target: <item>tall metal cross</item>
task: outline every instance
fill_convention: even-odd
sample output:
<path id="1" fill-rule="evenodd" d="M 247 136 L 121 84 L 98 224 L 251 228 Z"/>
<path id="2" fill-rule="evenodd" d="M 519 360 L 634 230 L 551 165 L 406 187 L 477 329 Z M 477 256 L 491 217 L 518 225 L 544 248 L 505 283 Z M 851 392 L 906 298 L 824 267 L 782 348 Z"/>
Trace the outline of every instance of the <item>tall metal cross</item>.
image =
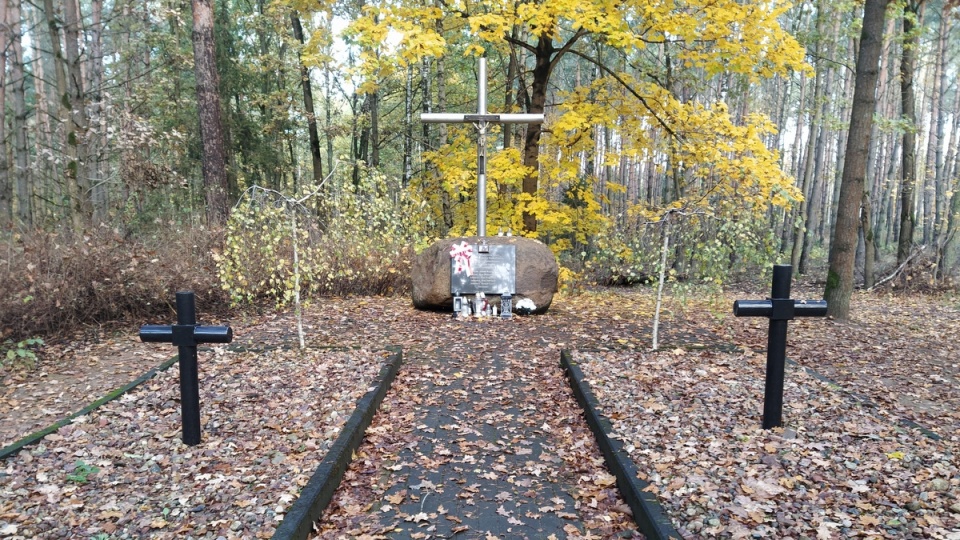
<path id="1" fill-rule="evenodd" d="M 477 189 L 477 234 L 481 237 L 486 236 L 486 136 L 489 125 L 493 123 L 507 124 L 524 123 L 542 123 L 544 119 L 544 114 L 488 114 L 486 102 L 487 95 L 486 74 L 486 58 L 481 57 L 479 66 L 478 89 L 478 112 L 474 114 L 440 113 L 421 113 L 421 121 L 425 123 L 473 123 L 478 130 L 477 157 L 478 184 Z"/>

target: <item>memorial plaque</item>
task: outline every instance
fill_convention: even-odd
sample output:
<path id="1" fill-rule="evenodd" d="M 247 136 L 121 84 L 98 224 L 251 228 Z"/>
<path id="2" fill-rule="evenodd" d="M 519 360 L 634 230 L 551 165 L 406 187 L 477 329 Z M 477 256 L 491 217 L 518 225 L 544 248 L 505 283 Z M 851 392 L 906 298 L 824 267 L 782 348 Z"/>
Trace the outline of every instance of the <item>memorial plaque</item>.
<path id="1" fill-rule="evenodd" d="M 516 245 L 488 245 L 489 251 L 481 253 L 478 246 L 474 243 L 471 258 L 471 264 L 472 276 L 465 271 L 457 272 L 457 264 L 451 257 L 451 294 L 473 294 L 480 292 L 491 294 L 515 293 L 516 283 Z"/>

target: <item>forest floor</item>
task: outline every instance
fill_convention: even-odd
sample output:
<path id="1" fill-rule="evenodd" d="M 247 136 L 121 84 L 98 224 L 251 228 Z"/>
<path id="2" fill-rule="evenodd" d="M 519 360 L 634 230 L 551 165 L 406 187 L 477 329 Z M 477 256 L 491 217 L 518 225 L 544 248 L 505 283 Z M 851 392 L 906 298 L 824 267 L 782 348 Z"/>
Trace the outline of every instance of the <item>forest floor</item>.
<path id="1" fill-rule="evenodd" d="M 543 395 L 557 403 L 549 421 L 568 425 L 553 446 L 573 445 L 586 434 L 584 423 L 565 418 L 578 413 L 559 366 L 560 349 L 573 350 L 607 415 L 678 529 L 687 537 L 870 538 L 960 538 L 960 358 L 958 301 L 945 297 L 855 293 L 851 321 L 804 319 L 790 322 L 786 393 L 783 429 L 760 430 L 767 321 L 732 317 L 732 299 L 763 298 L 767 293 L 730 293 L 704 300 L 672 298 L 666 303 L 658 353 L 650 351 L 653 296 L 646 289 L 610 289 L 558 296 L 547 315 L 486 322 L 452 320 L 447 314 L 415 311 L 406 298 L 318 298 L 305 313 L 308 353 L 298 354 L 291 313 L 270 313 L 202 323 L 233 325 L 235 343 L 200 354 L 204 442 L 193 450 L 180 445 L 177 370 L 172 369 L 0 463 L 0 538 L 27 537 L 268 537 L 378 369 L 383 346 L 398 345 L 415 360 L 403 368 L 385 404 L 396 410 L 417 411 L 404 391 L 427 379 L 449 385 L 429 363 L 431 356 L 463 362 L 463 372 L 494 385 L 498 373 L 482 366 L 484 355 L 511 348 L 503 377 L 523 377 L 521 358 L 535 359 L 536 389 L 513 397 L 514 403 L 481 402 L 482 408 L 544 409 Z M 2 368 L 0 447 L 79 409 L 172 356 L 172 346 L 141 345 L 132 331 L 111 338 L 91 334 L 47 345 L 35 370 Z M 568 503 L 580 512 L 580 527 L 565 528 L 567 537 L 619 535 L 630 528 L 629 517 L 615 497 L 597 496 L 609 476 L 593 465 L 580 472 L 584 497 Z M 322 536 L 334 537 L 371 534 L 356 516 L 372 512 L 362 488 L 348 482 L 341 486 Z M 368 469 L 397 466 L 381 446 L 374 446 L 356 466 Z M 595 444 L 581 444 L 565 458 L 594 465 L 600 457 Z M 545 452 L 543 471 L 563 468 L 562 454 Z M 392 416 L 377 415 L 372 433 L 388 433 Z M 423 538 L 431 537 L 429 512 L 414 522 Z M 795 298 L 817 298 L 820 291 L 800 289 Z M 465 538 L 483 537 L 479 531 L 462 529 Z M 379 486 L 396 497 L 399 486 Z"/>

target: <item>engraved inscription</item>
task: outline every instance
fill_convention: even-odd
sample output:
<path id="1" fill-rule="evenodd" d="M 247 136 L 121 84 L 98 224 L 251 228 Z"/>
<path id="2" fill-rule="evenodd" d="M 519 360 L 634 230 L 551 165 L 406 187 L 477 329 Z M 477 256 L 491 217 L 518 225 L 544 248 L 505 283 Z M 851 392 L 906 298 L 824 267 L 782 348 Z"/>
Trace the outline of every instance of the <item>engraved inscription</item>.
<path id="1" fill-rule="evenodd" d="M 473 294 L 479 292 L 491 294 L 515 293 L 516 269 L 516 245 L 489 245 L 489 253 L 480 253 L 477 245 L 473 245 L 473 253 L 471 259 L 472 276 L 468 276 L 466 272 L 456 272 L 456 264 L 451 258 L 451 294 Z"/>

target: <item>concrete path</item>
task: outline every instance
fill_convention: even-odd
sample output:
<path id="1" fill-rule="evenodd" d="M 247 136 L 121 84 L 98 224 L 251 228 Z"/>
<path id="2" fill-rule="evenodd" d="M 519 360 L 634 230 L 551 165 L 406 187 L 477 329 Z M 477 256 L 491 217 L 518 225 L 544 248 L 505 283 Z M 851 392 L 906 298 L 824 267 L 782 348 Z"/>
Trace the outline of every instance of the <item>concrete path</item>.
<path id="1" fill-rule="evenodd" d="M 321 538 L 582 538 L 638 537 L 628 508 L 617 493 L 615 477 L 610 474 L 560 368 L 560 349 L 542 338 L 537 344 L 521 338 L 526 325 L 509 322 L 477 323 L 449 322 L 456 334 L 470 337 L 435 347 L 405 351 L 405 364 L 374 420 L 332 503 L 319 522 Z"/>

